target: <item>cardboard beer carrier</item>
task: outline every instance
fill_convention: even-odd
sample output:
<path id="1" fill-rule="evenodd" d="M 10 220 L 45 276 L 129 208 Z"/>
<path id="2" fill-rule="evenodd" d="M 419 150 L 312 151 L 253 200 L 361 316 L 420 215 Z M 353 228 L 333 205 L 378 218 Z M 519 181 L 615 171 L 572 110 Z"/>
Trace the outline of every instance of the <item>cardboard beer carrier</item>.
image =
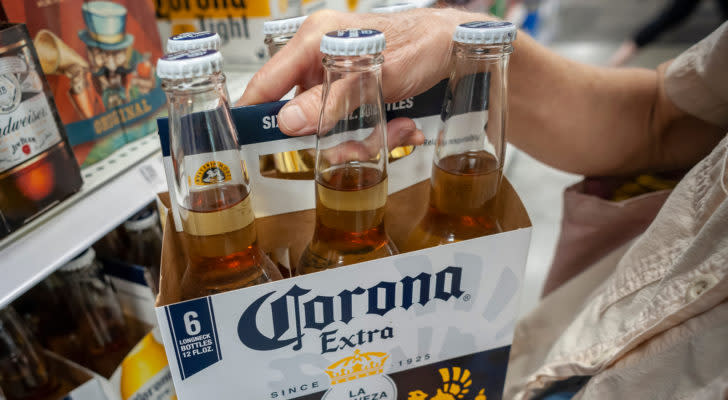
<path id="1" fill-rule="evenodd" d="M 74 0 L 52 1 L 20 0 L 0 0 L 1 5 L 11 22 L 25 22 L 32 37 L 42 70 L 51 88 L 56 107 L 79 165 L 84 168 L 101 161 L 125 145 L 154 132 L 156 119 L 165 108 L 166 99 L 153 66 L 162 54 L 160 37 L 156 29 L 149 29 L 157 24 L 152 2 L 129 0 Z"/>
<path id="2" fill-rule="evenodd" d="M 175 232 L 172 212 L 168 213 L 162 255 L 162 279 L 156 312 L 176 391 L 180 399 L 335 399 L 490 400 L 501 399 L 531 232 L 530 219 L 512 186 L 503 178 L 499 196 L 503 233 L 426 249 L 181 302 L 179 286 L 185 267 L 179 232 Z M 288 248 L 293 266 L 312 236 L 315 219 L 314 182 L 263 177 L 259 160 L 268 154 L 316 147 L 314 137 L 287 137 L 277 129 L 276 116 L 284 101 L 231 110 L 250 177 L 259 245 L 267 252 Z M 387 118 L 412 117 L 427 138 L 426 144 L 388 165 L 389 195 L 386 212 L 387 229 L 394 242 L 400 244 L 423 215 L 428 204 L 430 171 L 446 82 L 442 82 L 425 93 L 387 106 Z M 167 177 L 173 176 L 166 119 L 158 121 Z"/>

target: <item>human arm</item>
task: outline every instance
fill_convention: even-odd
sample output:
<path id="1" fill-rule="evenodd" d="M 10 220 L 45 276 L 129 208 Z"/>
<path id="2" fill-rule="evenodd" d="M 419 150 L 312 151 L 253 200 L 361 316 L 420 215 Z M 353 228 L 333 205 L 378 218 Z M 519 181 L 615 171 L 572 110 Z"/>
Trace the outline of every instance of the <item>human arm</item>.
<path id="1" fill-rule="evenodd" d="M 510 64 L 508 138 L 512 143 L 543 162 L 567 171 L 588 175 L 626 174 L 640 171 L 680 169 L 694 165 L 720 138 L 722 131 L 679 110 L 665 95 L 660 72 L 642 69 L 608 69 L 585 65 L 560 57 L 520 32 Z M 387 39 L 383 72 L 383 88 L 385 101 L 397 101 L 423 92 L 448 75 L 452 33 L 459 23 L 487 19 L 485 15 L 449 9 L 427 9 L 410 11 L 387 16 L 369 14 L 359 15 L 326 11 L 312 14 L 289 43 L 255 75 L 238 104 L 254 104 L 278 99 L 295 85 L 300 85 L 304 91 L 283 108 L 279 116 L 279 125 L 284 133 L 292 135 L 315 133 L 321 108 L 321 83 L 323 75 L 319 47 L 320 37 L 328 31 L 349 27 L 365 27 L 381 30 Z M 414 122 L 399 122 L 399 129 L 390 130 L 390 142 L 421 142 L 421 135 L 413 134 Z"/>

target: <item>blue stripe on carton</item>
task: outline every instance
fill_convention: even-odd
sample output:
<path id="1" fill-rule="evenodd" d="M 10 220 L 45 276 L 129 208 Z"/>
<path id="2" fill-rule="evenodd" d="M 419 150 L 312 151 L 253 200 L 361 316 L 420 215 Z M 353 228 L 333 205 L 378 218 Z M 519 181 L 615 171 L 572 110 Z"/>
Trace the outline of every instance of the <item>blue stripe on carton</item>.
<path id="1" fill-rule="evenodd" d="M 102 257 L 103 269 L 105 274 L 112 276 L 144 286 L 149 286 L 144 275 L 146 269 L 142 266 L 131 264 L 110 258 Z"/>
<path id="2" fill-rule="evenodd" d="M 232 119 L 238 133 L 238 139 L 241 146 L 289 138 L 279 130 L 276 120 L 278 112 L 288 101 L 279 101 L 250 106 L 236 107 L 231 109 Z M 399 117 L 418 118 L 440 115 L 447 85 L 447 80 L 443 80 L 425 92 L 413 97 L 397 102 L 386 104 L 386 115 L 388 121 Z M 170 156 L 169 141 L 169 120 L 165 117 L 157 120 L 158 127 L 163 157 Z M 195 126 L 199 125 L 210 114 L 201 113 L 187 116 L 187 122 Z M 206 113 L 214 113 L 214 110 Z M 356 114 L 356 110 L 351 114 Z"/>
<path id="3" fill-rule="evenodd" d="M 175 304 L 165 307 L 168 322 L 172 336 L 178 366 L 182 380 L 184 380 L 222 360 L 217 329 L 215 323 L 212 301 L 208 296 Z"/>

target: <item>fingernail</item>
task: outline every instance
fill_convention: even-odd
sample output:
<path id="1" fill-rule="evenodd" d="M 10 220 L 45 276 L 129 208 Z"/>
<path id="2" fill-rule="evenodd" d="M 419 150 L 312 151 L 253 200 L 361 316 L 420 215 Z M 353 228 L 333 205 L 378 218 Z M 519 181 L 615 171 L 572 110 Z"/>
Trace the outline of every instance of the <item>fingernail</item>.
<path id="1" fill-rule="evenodd" d="M 289 103 L 279 112 L 279 126 L 283 128 L 284 131 L 291 133 L 296 133 L 305 127 L 307 122 L 304 114 L 302 110 L 298 105 Z"/>

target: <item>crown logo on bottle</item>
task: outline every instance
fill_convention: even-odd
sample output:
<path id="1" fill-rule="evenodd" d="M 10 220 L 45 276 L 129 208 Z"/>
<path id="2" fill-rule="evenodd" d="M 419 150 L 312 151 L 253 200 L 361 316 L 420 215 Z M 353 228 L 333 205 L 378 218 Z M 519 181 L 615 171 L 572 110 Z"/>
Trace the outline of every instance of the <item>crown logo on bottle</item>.
<path id="1" fill-rule="evenodd" d="M 361 353 L 360 350 L 355 350 L 354 355 L 342 359 L 329 366 L 325 371 L 329 376 L 333 385 L 340 383 L 354 380 L 383 373 L 385 363 L 389 356 L 386 352 L 371 352 Z"/>

